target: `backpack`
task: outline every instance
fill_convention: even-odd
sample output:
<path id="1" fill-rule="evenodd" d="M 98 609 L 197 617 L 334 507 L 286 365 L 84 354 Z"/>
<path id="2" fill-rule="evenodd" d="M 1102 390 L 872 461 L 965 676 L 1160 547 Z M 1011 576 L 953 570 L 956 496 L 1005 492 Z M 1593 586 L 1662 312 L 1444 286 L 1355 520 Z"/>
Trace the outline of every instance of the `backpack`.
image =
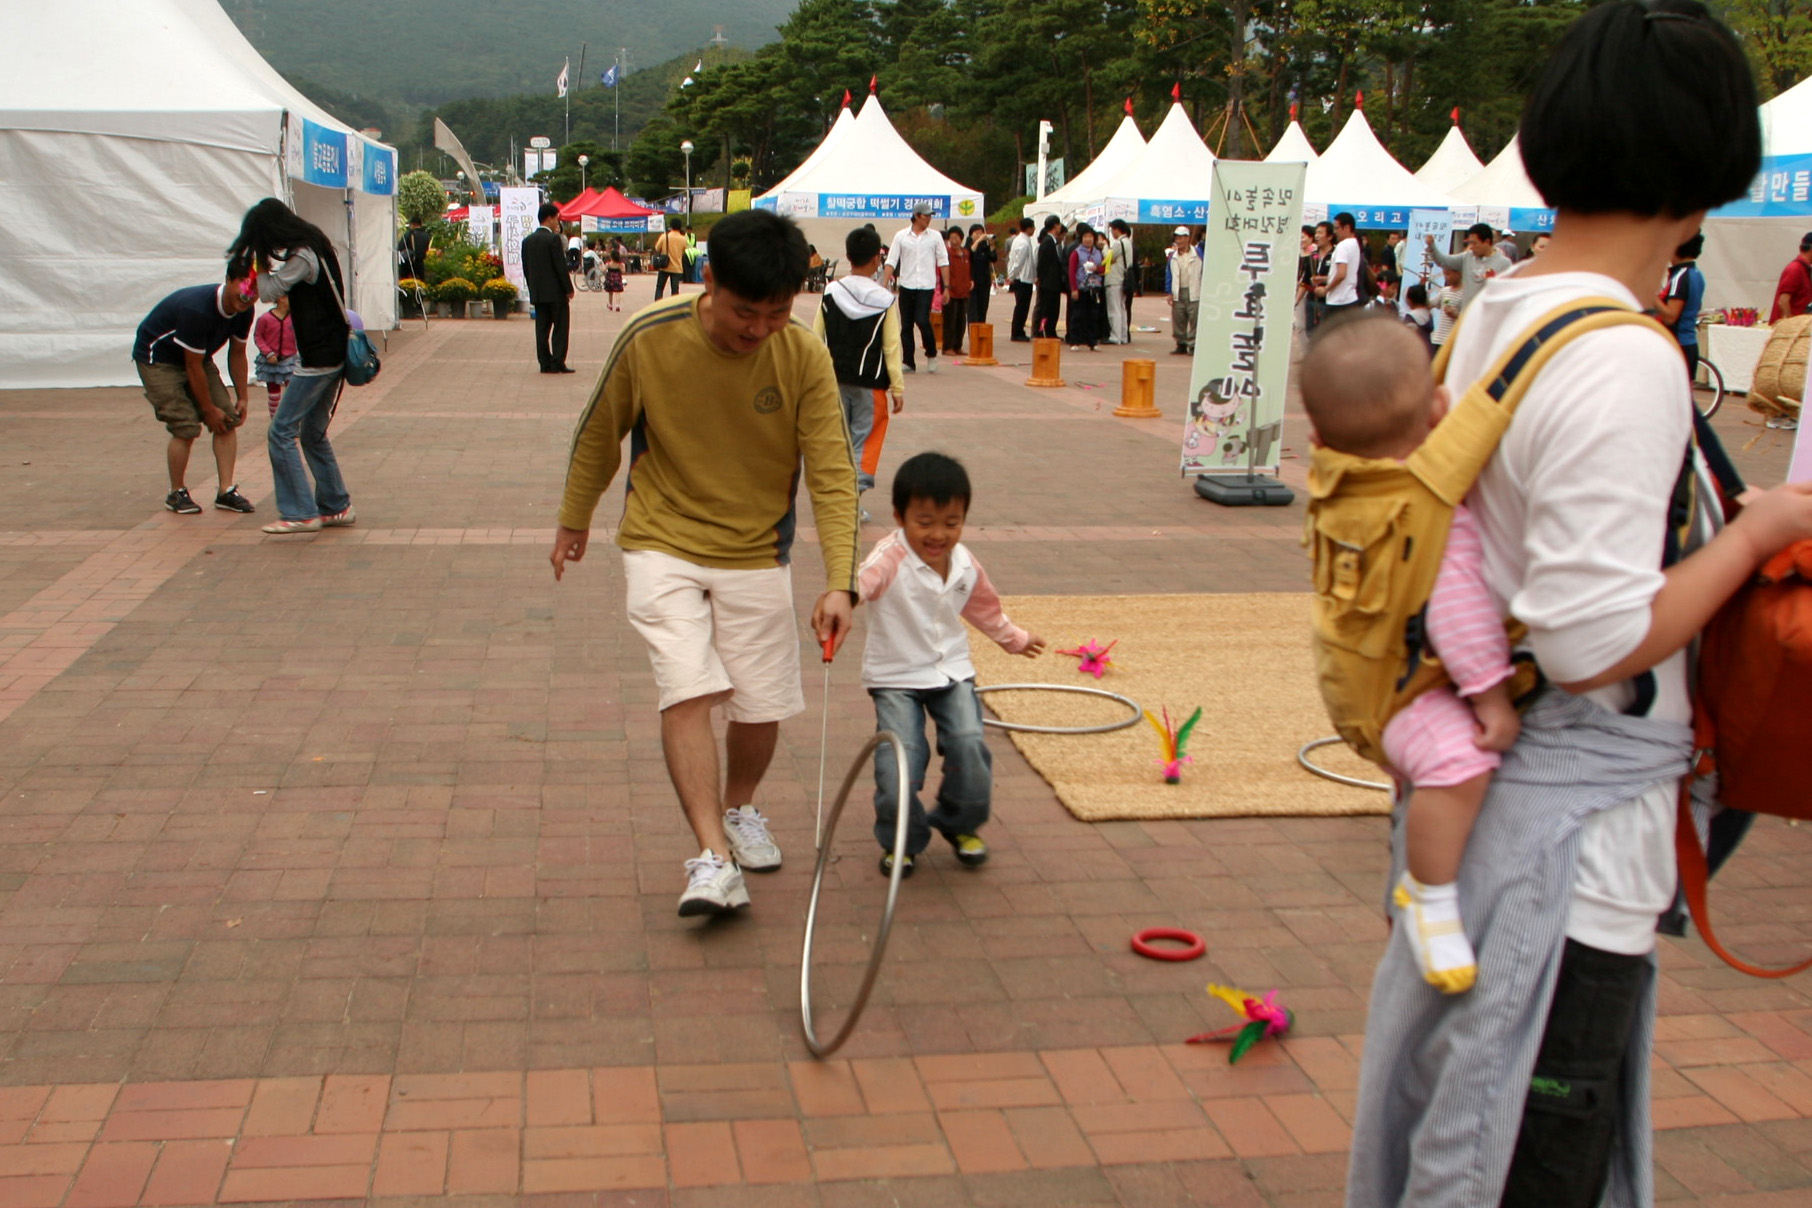
<path id="1" fill-rule="evenodd" d="M 1610 326 L 1633 324 L 1662 330 L 1656 322 L 1609 298 L 1573 300 L 1547 313 L 1520 336 L 1483 377 L 1471 385 L 1420 447 L 1405 460 L 1369 459 L 1316 446 L 1311 461 L 1304 539 L 1314 563 L 1312 636 L 1318 682 L 1326 709 L 1339 735 L 1361 756 L 1384 767 L 1383 730 L 1394 715 L 1423 693 L 1448 683 L 1446 673 L 1425 642 L 1425 611 L 1440 566 L 1453 513 L 1495 451 L 1530 383 L 1553 355 L 1575 337 Z M 1526 698 L 1541 681 L 1532 660 L 1521 655 L 1511 685 L 1512 699 Z M 1433 363 L 1437 381 L 1443 378 L 1454 342 L 1450 338 Z M 1506 622 L 1513 646 L 1525 633 L 1519 622 Z"/>
<path id="2" fill-rule="evenodd" d="M 852 384 L 876 389 L 888 387 L 890 381 L 885 356 L 883 328 L 888 311 L 882 310 L 864 318 L 849 318 L 837 303 L 834 294 L 827 290 L 821 305 L 826 344 L 832 356 L 836 379 L 840 384 Z"/>

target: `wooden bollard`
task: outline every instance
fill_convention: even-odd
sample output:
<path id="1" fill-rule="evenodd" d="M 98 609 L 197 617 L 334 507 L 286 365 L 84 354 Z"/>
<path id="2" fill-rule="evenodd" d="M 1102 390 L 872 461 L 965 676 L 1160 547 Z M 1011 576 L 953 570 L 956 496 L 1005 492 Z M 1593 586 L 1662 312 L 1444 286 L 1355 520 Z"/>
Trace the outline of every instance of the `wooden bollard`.
<path id="1" fill-rule="evenodd" d="M 1148 359 L 1129 359 L 1123 363 L 1121 405 L 1114 410 L 1114 416 L 1133 418 L 1161 418 L 1162 413 L 1154 404 L 1156 361 Z"/>
<path id="2" fill-rule="evenodd" d="M 943 346 L 944 340 L 944 317 L 941 311 L 931 313 L 930 320 L 934 337 L 934 343 L 940 350 Z"/>
<path id="3" fill-rule="evenodd" d="M 970 350 L 963 363 L 967 365 L 986 366 L 994 366 L 1000 364 L 993 352 L 993 329 L 990 323 L 971 323 L 968 328 L 970 343 Z"/>
<path id="4" fill-rule="evenodd" d="M 1025 385 L 1037 387 L 1062 387 L 1066 384 L 1060 375 L 1060 364 L 1061 342 L 1054 338 L 1036 338 L 1032 340 L 1033 362 L 1033 372 Z"/>

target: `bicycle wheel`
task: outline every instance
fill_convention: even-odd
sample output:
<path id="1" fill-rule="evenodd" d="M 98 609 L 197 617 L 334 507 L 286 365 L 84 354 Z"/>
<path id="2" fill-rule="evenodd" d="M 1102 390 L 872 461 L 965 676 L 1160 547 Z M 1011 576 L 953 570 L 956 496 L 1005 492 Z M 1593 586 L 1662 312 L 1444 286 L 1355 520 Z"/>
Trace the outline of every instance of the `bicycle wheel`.
<path id="1" fill-rule="evenodd" d="M 1693 390 L 1695 405 L 1699 405 L 1701 414 L 1708 419 L 1717 413 L 1727 393 L 1722 373 L 1714 362 L 1701 357 L 1694 377 Z M 1701 404 L 1700 398 L 1708 395 L 1708 401 Z"/>

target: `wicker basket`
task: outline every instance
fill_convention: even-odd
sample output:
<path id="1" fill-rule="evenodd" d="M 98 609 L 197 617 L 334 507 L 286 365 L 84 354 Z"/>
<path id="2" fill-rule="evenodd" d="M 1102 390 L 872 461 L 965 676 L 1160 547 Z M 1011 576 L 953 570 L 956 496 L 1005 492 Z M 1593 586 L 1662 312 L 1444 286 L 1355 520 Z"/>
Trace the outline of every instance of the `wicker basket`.
<path id="1" fill-rule="evenodd" d="M 1808 376 L 1808 355 L 1812 350 L 1812 316 L 1801 316 L 1783 320 L 1774 325 L 1771 335 L 1756 365 L 1747 402 L 1750 409 L 1770 418 L 1785 416 L 1798 419 L 1806 392 Z"/>

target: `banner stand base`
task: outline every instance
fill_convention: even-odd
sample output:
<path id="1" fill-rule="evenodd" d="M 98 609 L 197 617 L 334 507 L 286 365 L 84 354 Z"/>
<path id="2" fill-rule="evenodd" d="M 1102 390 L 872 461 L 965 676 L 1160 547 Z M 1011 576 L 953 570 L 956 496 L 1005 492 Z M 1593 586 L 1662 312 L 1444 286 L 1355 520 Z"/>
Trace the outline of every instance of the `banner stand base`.
<path id="1" fill-rule="evenodd" d="M 1225 506 L 1287 506 L 1293 502 L 1294 492 L 1278 479 L 1261 475 L 1213 475 L 1203 474 L 1197 476 L 1194 486 L 1195 493 L 1207 501 Z"/>

